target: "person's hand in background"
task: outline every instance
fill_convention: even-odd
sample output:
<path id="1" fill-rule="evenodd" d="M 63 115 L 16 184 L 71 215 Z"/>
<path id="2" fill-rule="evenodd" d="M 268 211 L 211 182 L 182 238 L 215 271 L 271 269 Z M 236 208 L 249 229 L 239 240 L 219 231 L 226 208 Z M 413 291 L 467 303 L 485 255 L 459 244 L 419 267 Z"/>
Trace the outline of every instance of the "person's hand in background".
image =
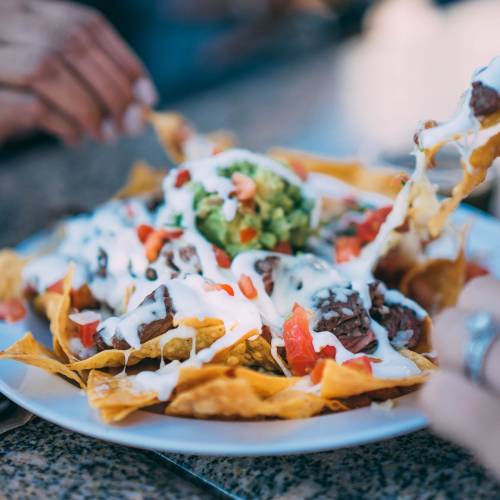
<path id="1" fill-rule="evenodd" d="M 486 355 L 483 367 L 484 384 L 480 386 L 474 383 L 465 375 L 464 358 L 470 335 L 467 328 L 467 320 L 473 312 L 484 311 L 490 313 L 498 328 L 500 321 L 500 282 L 490 277 L 481 277 L 473 280 L 466 286 L 456 307 L 447 309 L 436 318 L 433 331 L 433 342 L 441 368 L 423 388 L 420 396 L 421 402 L 430 419 L 432 427 L 440 434 L 455 441 L 471 450 L 496 476 L 500 479 L 500 342 L 495 339 Z"/>
<path id="2" fill-rule="evenodd" d="M 156 99 L 156 91 L 142 64 L 107 21 L 93 9 L 76 4 L 44 0 L 1 0 L 0 10 L 0 143 L 13 135 L 35 129 L 41 129 L 57 136 L 66 143 L 75 144 L 84 136 L 90 136 L 98 140 L 113 140 L 119 133 L 136 134 L 144 125 L 143 108 L 153 105 Z"/>

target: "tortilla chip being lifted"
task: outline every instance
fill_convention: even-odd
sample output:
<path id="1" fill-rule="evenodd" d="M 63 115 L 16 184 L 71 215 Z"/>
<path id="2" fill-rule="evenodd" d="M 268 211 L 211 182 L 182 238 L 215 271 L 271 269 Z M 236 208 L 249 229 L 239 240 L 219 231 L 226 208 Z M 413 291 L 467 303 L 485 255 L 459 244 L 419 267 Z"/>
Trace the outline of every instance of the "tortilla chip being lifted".
<path id="1" fill-rule="evenodd" d="M 193 126 L 188 123 L 187 119 L 178 113 L 168 112 L 159 113 L 149 112 L 148 118 L 155 130 L 161 143 L 170 159 L 177 165 L 185 161 L 207 157 L 235 146 L 236 140 L 232 133 L 224 130 L 215 131 L 205 135 L 198 132 Z"/>

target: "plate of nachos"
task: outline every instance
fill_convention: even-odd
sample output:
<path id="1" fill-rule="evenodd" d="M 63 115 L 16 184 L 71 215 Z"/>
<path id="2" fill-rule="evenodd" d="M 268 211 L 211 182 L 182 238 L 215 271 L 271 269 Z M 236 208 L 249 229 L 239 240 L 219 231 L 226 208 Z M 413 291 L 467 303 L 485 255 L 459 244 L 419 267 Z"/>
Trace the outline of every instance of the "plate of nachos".
<path id="1" fill-rule="evenodd" d="M 439 367 L 431 346 L 432 315 L 455 303 L 466 280 L 497 268 L 492 234 L 500 232 L 498 222 L 461 207 L 450 217 L 463 198 L 482 182 L 491 163 L 500 154 L 500 60 L 496 59 L 475 74 L 455 117 L 444 123 L 426 121 L 415 134 L 416 169 L 410 177 L 390 169 L 275 147 L 263 155 L 236 147 L 236 137 L 224 131 L 203 134 L 177 113 L 152 113 L 148 116 L 175 167 L 166 172 L 138 162 L 133 168 L 128 182 L 115 197 L 95 210 L 61 222 L 57 229 L 0 254 L 0 391 L 42 418 L 89 435 L 137 447 L 198 454 L 264 455 L 318 451 L 391 437 L 423 427 L 426 420 L 415 406 L 415 391 Z M 426 172 L 434 166 L 437 150 L 449 141 L 459 146 L 465 175 L 448 200 L 440 200 Z M 474 222 L 468 230 L 462 222 L 473 218 Z"/>

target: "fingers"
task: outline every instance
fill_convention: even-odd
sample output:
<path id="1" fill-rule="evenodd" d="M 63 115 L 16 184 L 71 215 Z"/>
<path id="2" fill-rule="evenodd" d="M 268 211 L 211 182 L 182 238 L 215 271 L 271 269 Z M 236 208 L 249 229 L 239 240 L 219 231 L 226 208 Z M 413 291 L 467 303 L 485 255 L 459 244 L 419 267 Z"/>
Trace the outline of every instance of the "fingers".
<path id="1" fill-rule="evenodd" d="M 74 144 L 78 142 L 79 136 L 78 129 L 69 121 L 55 110 L 45 103 L 37 96 L 31 93 L 20 90 L 4 89 L 0 89 L 0 142 L 12 135 L 36 128 L 40 128 L 59 137 L 64 142 L 68 144 Z"/>
<path id="2" fill-rule="evenodd" d="M 42 103 L 39 111 L 37 123 L 39 128 L 58 137 L 63 142 L 68 145 L 75 145 L 79 143 L 81 139 L 81 135 L 77 127 L 69 120 L 64 116 L 59 113 L 48 104 Z"/>
<path id="3" fill-rule="evenodd" d="M 82 82 L 73 75 L 57 56 L 48 54 L 43 51 L 30 47 L 14 46 L 1 46 L 0 51 L 0 83 L 15 87 L 31 90 L 50 103 L 53 107 L 73 120 L 83 133 L 87 133 L 97 139 L 101 137 L 100 127 L 103 115 L 99 105 Z"/>
<path id="4" fill-rule="evenodd" d="M 61 53 L 64 61 L 73 71 L 81 77 L 98 101 L 105 116 L 110 116 L 114 124 L 121 125 L 123 114 L 133 98 L 132 89 L 127 80 L 114 65 L 112 61 L 107 60 L 105 56 L 97 50 L 93 41 L 80 34 L 75 34 L 65 45 Z"/>
<path id="5" fill-rule="evenodd" d="M 106 140 L 116 137 L 119 130 L 136 135 L 145 125 L 142 108 L 151 106 L 156 100 L 156 92 L 141 63 L 108 23 L 94 10 L 71 3 L 31 0 L 24 0 L 23 5 L 14 10 L 10 7 L 9 16 L 10 22 L 0 23 L 0 39 L 10 42 L 0 47 L 0 83 L 5 83 L 36 92 L 61 114 L 65 114 L 76 124 L 83 134 L 87 134 L 97 139 Z M 13 67 L 8 70 L 9 79 L 2 75 L 2 59 L 15 60 Z"/>
<path id="6" fill-rule="evenodd" d="M 498 476 L 500 473 L 500 463 L 498 459 L 498 452 L 500 445 L 500 402 L 496 397 L 476 386 L 460 375 L 450 372 L 441 372 L 434 375 L 421 391 L 420 396 L 420 401 L 430 419 L 432 427 L 439 433 L 460 443 L 465 446 L 471 448 Z"/>
<path id="7" fill-rule="evenodd" d="M 43 69 L 31 79 L 31 87 L 54 107 L 71 118 L 85 132 L 98 140 L 102 138 L 101 124 L 104 117 L 103 111 L 99 104 L 82 81 L 76 78 L 57 57 L 45 59 Z"/>
<path id="8" fill-rule="evenodd" d="M 136 98 L 145 106 L 151 106 L 156 102 L 157 93 L 141 62 L 116 31 L 97 11 L 71 3 L 47 2 L 40 2 L 36 0 L 32 0 L 33 8 L 38 14 L 48 17 L 56 24 L 67 24 L 68 20 L 74 23 L 78 23 L 82 28 L 79 33 L 88 37 L 99 48 L 99 52 L 107 56 L 127 79 L 133 90 Z"/>
<path id="9" fill-rule="evenodd" d="M 35 127 L 36 118 L 39 112 L 37 100 L 32 94 L 4 89 L 0 89 L 0 143 L 12 135 L 20 132 L 29 130 Z"/>
<path id="10" fill-rule="evenodd" d="M 489 276 L 473 279 L 465 288 L 460 298 L 458 307 L 446 310 L 435 319 L 433 331 L 433 345 L 436 350 L 442 367 L 463 374 L 464 366 L 464 354 L 469 338 L 469 333 L 466 325 L 468 316 L 475 311 L 484 310 L 492 314 L 498 324 L 500 321 L 500 312 L 496 298 L 500 296 L 500 282 Z M 483 367 L 486 384 L 500 395 L 500 341 L 495 341 L 487 354 Z"/>
<path id="11" fill-rule="evenodd" d="M 102 17 L 96 17 L 88 27 L 88 31 L 95 44 L 101 49 L 95 53 L 100 53 L 102 61 L 106 61 L 107 66 L 118 70 L 113 74 L 120 75 L 122 82 L 127 81 L 132 84 L 132 92 L 137 102 L 147 107 L 151 107 L 157 102 L 158 96 L 155 88 L 140 61 L 125 44 L 113 28 Z"/>
<path id="12" fill-rule="evenodd" d="M 463 309 L 475 311 L 480 310 L 485 310 L 497 316 L 497 321 L 500 321 L 500 309 L 498 306 L 498 297 L 500 297 L 500 281 L 490 276 L 484 276 L 482 277 L 478 277 L 470 281 L 465 287 L 460 296 L 458 306 Z"/>
<path id="13" fill-rule="evenodd" d="M 140 78 L 145 76 L 146 72 L 142 64 L 123 41 L 114 29 L 104 18 L 98 16 L 92 20 L 89 26 L 89 31 L 91 36 L 95 36 L 95 41 L 101 48 L 105 52 L 109 55 L 111 59 L 115 61 L 118 66 L 123 69 L 128 76 L 130 80 L 134 82 Z M 150 102 L 151 103 L 144 103 L 150 105 L 154 103 Z"/>

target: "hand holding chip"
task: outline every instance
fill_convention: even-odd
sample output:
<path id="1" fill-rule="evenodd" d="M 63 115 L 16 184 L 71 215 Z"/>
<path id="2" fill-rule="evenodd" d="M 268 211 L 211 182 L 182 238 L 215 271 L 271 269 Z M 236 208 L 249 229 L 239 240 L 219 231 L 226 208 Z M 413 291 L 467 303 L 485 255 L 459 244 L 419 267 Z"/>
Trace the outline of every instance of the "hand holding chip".
<path id="1" fill-rule="evenodd" d="M 477 456 L 496 476 L 500 477 L 499 451 L 500 439 L 500 341 L 494 340 L 486 354 L 482 368 L 483 382 L 480 387 L 471 381 L 464 373 L 464 357 L 470 334 L 467 328 L 467 321 L 474 312 L 483 311 L 490 313 L 497 326 L 500 321 L 500 312 L 498 306 L 500 299 L 500 282 L 490 277 L 482 277 L 473 280 L 464 290 L 456 307 L 445 311 L 436 319 L 433 335 L 433 342 L 442 369 L 432 377 L 421 393 L 421 402 L 429 416 L 433 428 L 439 433 L 454 440 L 472 450 Z"/>
<path id="2" fill-rule="evenodd" d="M 99 140 L 112 140 L 120 133 L 137 134 L 144 125 L 143 108 L 151 106 L 156 101 L 156 92 L 142 64 L 105 19 L 92 9 L 71 3 L 31 0 L 3 0 L 0 6 L 0 36 L 2 43 L 0 50 L 0 142 L 15 134 L 36 129 L 42 129 L 57 136 L 66 143 L 74 144 L 87 135 Z"/>

